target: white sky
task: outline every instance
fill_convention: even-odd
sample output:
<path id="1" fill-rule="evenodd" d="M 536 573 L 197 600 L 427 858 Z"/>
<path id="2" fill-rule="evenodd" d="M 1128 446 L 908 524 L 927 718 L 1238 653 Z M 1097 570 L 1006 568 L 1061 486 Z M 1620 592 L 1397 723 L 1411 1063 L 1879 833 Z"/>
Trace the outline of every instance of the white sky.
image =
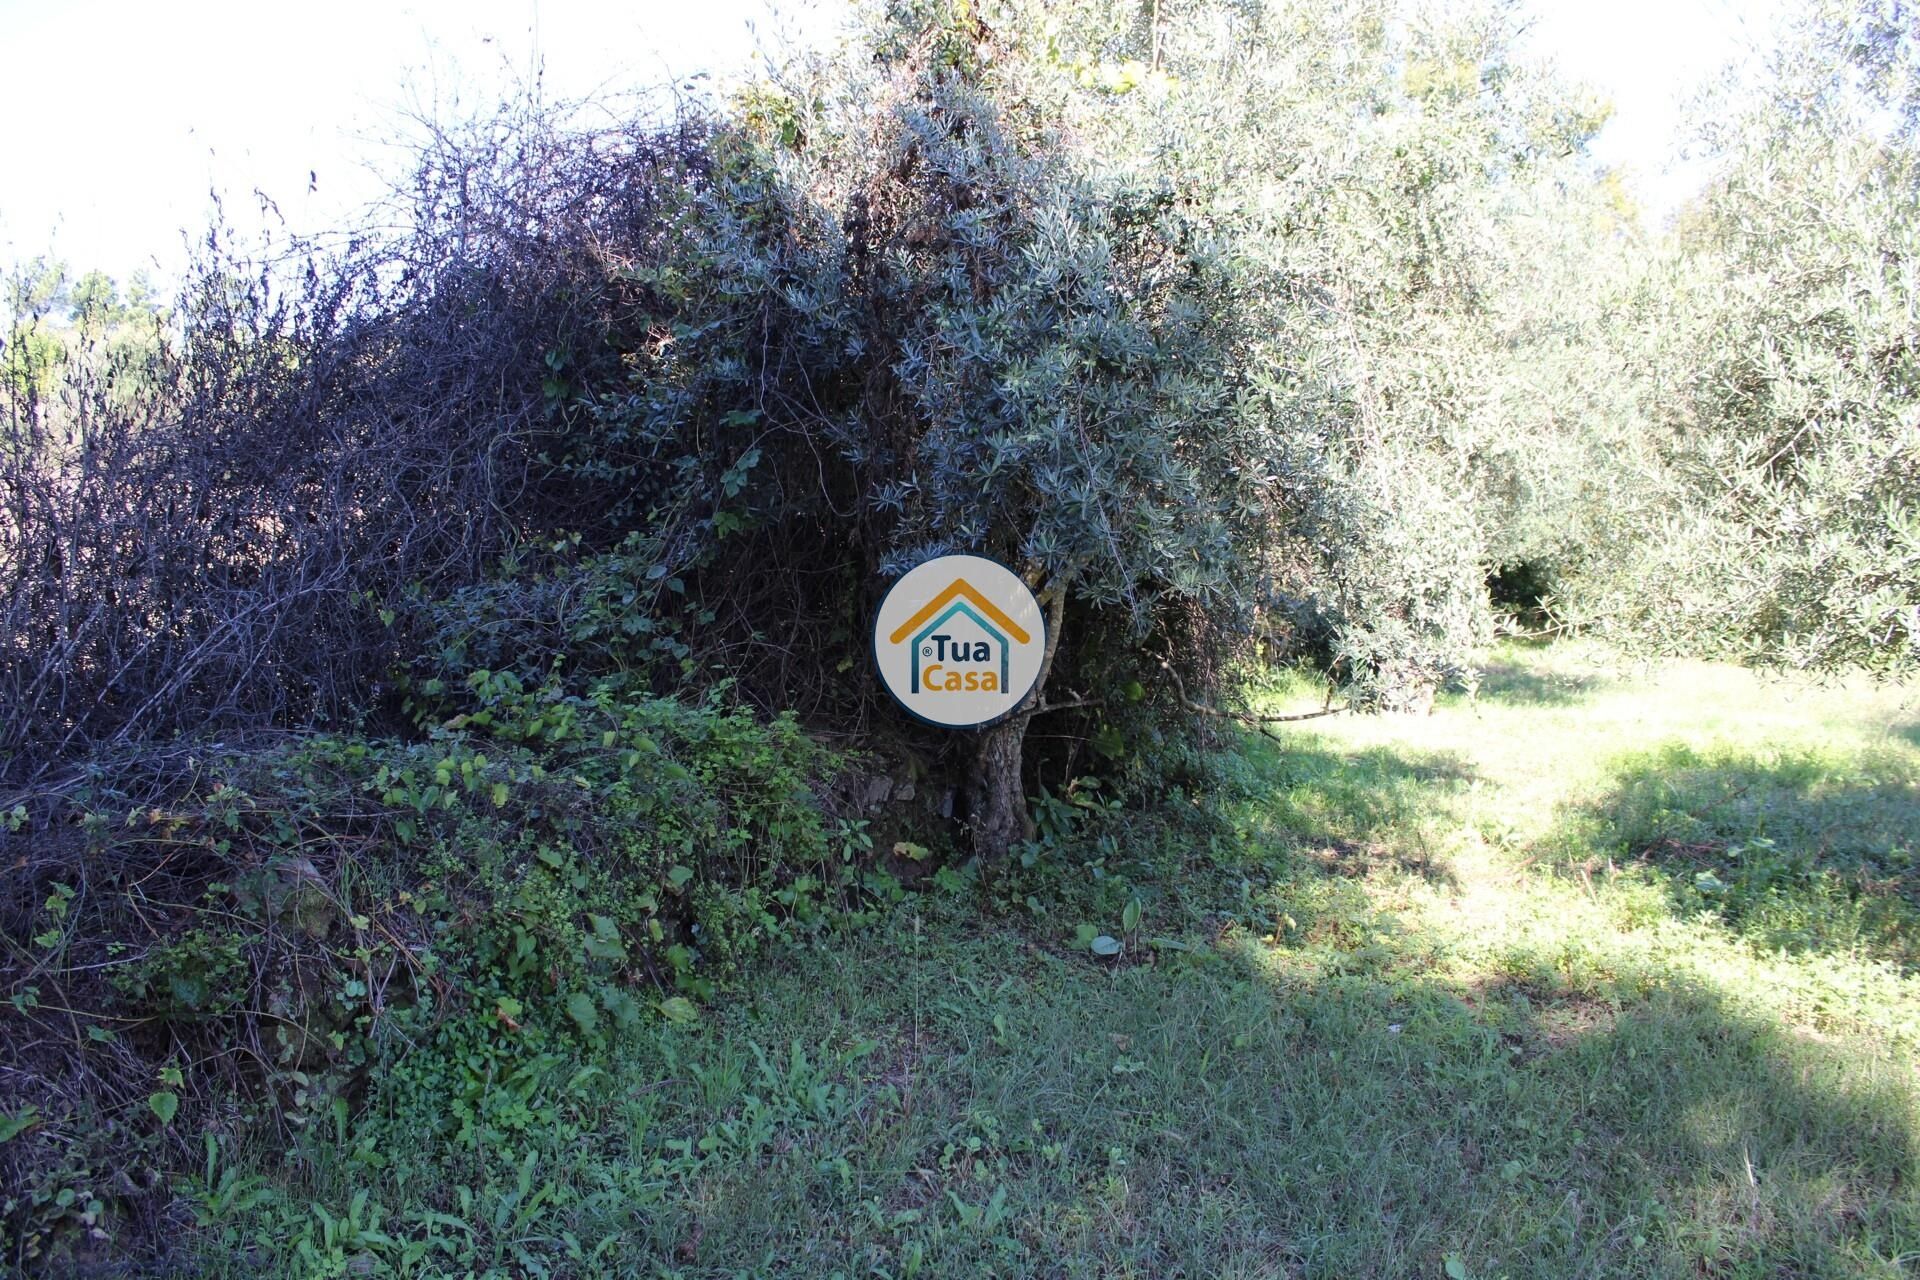
<path id="1" fill-rule="evenodd" d="M 1792 0 L 1525 0 L 1523 7 L 1530 17 L 1525 46 L 1531 54 L 1550 59 L 1572 77 L 1592 85 L 1613 101 L 1616 112 L 1593 146 L 1596 159 L 1629 173 L 1650 216 L 1657 219 L 1673 211 L 1698 188 L 1703 176 L 1696 165 L 1677 162 L 1686 139 L 1686 108 L 1691 98 L 1728 64 L 1761 55 L 1773 47 L 1773 25 L 1792 8 Z"/>
<path id="2" fill-rule="evenodd" d="M 120 278 L 157 256 L 164 272 L 182 260 L 180 229 L 206 226 L 210 189 L 220 189 L 236 224 L 252 226 L 256 186 L 272 197 L 293 230 L 324 230 L 380 191 L 371 171 L 399 112 L 461 97 L 475 107 L 491 104 L 490 88 L 525 79 L 538 64 L 550 99 L 657 86 L 702 69 L 738 70 L 782 30 L 828 31 L 841 9 L 829 0 L 434 0 L 332 0 L 326 5 L 247 0 L 0 0 L 0 260 L 11 263 L 51 250 L 79 271 L 95 265 Z"/>
<path id="3" fill-rule="evenodd" d="M 168 276 L 181 258 L 181 229 L 205 225 L 210 187 L 224 192 L 237 222 L 248 226 L 255 186 L 272 196 L 293 228 L 309 232 L 333 225 L 377 190 L 367 168 L 398 109 L 444 101 L 462 84 L 470 101 L 489 101 L 485 90 L 544 62 L 546 92 L 556 98 L 658 85 L 700 69 L 737 70 L 781 26 L 808 34 L 826 33 L 841 10 L 839 0 L 416 0 L 336 0 L 326 6 L 216 0 L 164 5 L 148 0 L 0 0 L 0 156 L 0 264 L 51 251 L 80 270 L 97 266 L 122 279 L 144 264 Z M 1766 41 L 1767 20 L 1786 0 L 1523 0 L 1533 18 L 1528 47 L 1611 96 L 1617 115 L 1596 144 L 1603 160 L 1631 168 L 1651 211 L 1667 213 L 1692 189 L 1693 174 L 1666 171 L 1680 129 L 1679 106 L 1717 67 Z"/>

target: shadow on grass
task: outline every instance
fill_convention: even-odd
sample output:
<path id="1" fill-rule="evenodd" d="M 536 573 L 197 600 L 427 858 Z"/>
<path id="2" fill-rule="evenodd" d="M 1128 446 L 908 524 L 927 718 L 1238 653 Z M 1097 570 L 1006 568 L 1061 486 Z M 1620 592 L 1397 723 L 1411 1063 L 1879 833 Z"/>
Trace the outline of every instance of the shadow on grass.
<path id="1" fill-rule="evenodd" d="M 1908 1063 L 1879 1043 L 1804 1034 L 1751 1013 L 1739 995 L 1669 971 L 1642 969 L 1572 938 L 1536 944 L 1552 954 L 1503 954 L 1496 977 L 1470 985 L 1448 978 L 1441 946 L 1353 882 L 1355 868 L 1432 874 L 1438 838 L 1474 774 L 1461 757 L 1377 748 L 1348 751 L 1306 735 L 1251 748 L 1240 818 L 1305 855 L 1265 891 L 1272 919 L 1232 925 L 1211 947 L 1157 950 L 1135 937 L 1122 958 L 1102 962 L 1040 926 L 1032 933 L 916 910 L 913 935 L 869 934 L 757 990 L 753 1016 L 714 1031 L 755 1044 L 819 1039 L 884 1045 L 847 1085 L 846 1121 L 788 1130 L 732 1165 L 717 1161 L 670 1189 L 651 1226 L 656 1263 L 678 1249 L 686 1274 L 768 1273 L 1059 1276 L 1874 1276 L 1900 1276 L 1920 1248 L 1915 1083 Z M 1731 833 L 1757 814 L 1777 833 L 1796 823 L 1865 848 L 1898 824 L 1899 776 L 1859 772 L 1860 763 L 1660 755 L 1625 764 L 1599 815 L 1614 840 L 1684 817 Z M 700 1149 L 724 1126 L 673 1085 L 662 1095 L 675 1120 L 662 1137 Z M 1890 786 L 1885 814 L 1860 816 L 1857 801 Z M 745 1052 L 709 1044 L 705 1060 Z"/>
<path id="2" fill-rule="evenodd" d="M 1436 883 L 1455 883 L 1444 849 L 1455 824 L 1451 815 L 1458 799 L 1477 777 L 1472 761 L 1457 752 L 1421 752 L 1383 746 L 1345 750 L 1318 736 L 1295 734 L 1278 741 L 1261 735 L 1243 751 L 1249 780 L 1241 789 L 1244 819 L 1269 830 L 1290 849 L 1304 853 L 1328 870 L 1351 877 L 1385 869 L 1407 872 Z"/>
<path id="3" fill-rule="evenodd" d="M 1304 1028 L 1285 1054 L 1294 1071 L 1278 1109 L 1299 1118 L 1293 1127 L 1248 1135 L 1252 1151 L 1297 1146 L 1292 1178 L 1248 1171 L 1249 1182 L 1295 1198 L 1289 1235 L 1322 1242 L 1323 1252 L 1300 1259 L 1306 1273 L 1439 1275 L 1446 1255 L 1457 1255 L 1470 1275 L 1895 1275 L 1893 1258 L 1920 1243 L 1911 1082 L 1876 1053 L 1857 1056 L 1730 1010 L 1718 991 L 1671 980 L 1633 996 L 1505 981 L 1462 993 L 1388 969 L 1372 980 L 1311 983 L 1283 991 L 1282 1005 Z"/>
<path id="4" fill-rule="evenodd" d="M 1598 677 L 1557 673 L 1534 669 L 1514 663 L 1493 662 L 1482 669 L 1476 697 L 1485 701 L 1517 706 L 1542 707 L 1575 705 L 1585 700 L 1602 682 Z"/>
<path id="5" fill-rule="evenodd" d="M 1569 818 L 1579 835 L 1562 843 L 1570 851 L 1637 863 L 1664 881 L 1676 912 L 1685 916 L 1708 910 L 1762 945 L 1796 950 L 1863 953 L 1911 968 L 1920 963 L 1920 872 L 1914 851 L 1920 839 L 1920 770 L 1901 752 L 1699 750 L 1671 744 L 1618 762 L 1604 796 Z"/>
<path id="6" fill-rule="evenodd" d="M 718 1154 L 666 1190 L 646 1220 L 651 1260 L 686 1275 L 859 1273 L 955 1276 L 1442 1276 L 1453 1258 L 1466 1275 L 1523 1277 L 1899 1275 L 1895 1257 L 1919 1242 L 1911 1077 L 1883 1056 L 1803 1039 L 1732 1010 L 1717 991 L 1667 979 L 1634 991 L 1563 988 L 1529 977 L 1460 989 L 1421 970 L 1417 938 L 1366 953 L 1279 949 L 1232 937 L 1215 949 L 1114 965 L 945 919 L 917 951 L 875 936 L 762 990 L 751 1013 L 682 1048 L 680 1075 L 707 1082 L 727 1060 L 747 1063 L 747 1084 L 716 1100 L 674 1080 L 661 1092 L 659 1144 L 704 1144 L 755 1112 L 752 1045 L 880 1043 L 839 1078 L 829 1116 L 785 1122 L 756 1150 Z"/>

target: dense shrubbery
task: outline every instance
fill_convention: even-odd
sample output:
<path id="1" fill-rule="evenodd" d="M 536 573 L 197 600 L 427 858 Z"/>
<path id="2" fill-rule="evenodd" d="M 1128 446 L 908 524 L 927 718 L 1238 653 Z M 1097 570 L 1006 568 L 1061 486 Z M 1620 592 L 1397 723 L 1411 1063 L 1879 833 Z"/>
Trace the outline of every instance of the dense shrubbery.
<path id="1" fill-rule="evenodd" d="M 890 11 L 867 32 L 869 58 L 806 64 L 694 119 L 587 133 L 514 112 L 432 137 L 416 177 L 410 237 L 308 259 L 302 278 L 210 268 L 184 303 L 138 404 L 87 388 L 57 404 L 15 385 L 8 560 L 60 569 L 21 578 L 8 630 L 7 773 L 26 779 L 101 743 L 381 712 L 371 686 L 434 645 L 423 603 L 450 597 L 492 617 L 468 642 L 503 655 L 648 666 L 653 693 L 722 664 L 752 702 L 840 724 L 887 714 L 863 665 L 843 663 L 890 572 L 934 548 L 981 550 L 1016 566 L 1059 614 L 1052 700 L 1085 704 L 1138 684 L 1165 716 L 1183 713 L 1156 671 L 1172 662 L 1192 696 L 1214 698 L 1265 610 L 1285 651 L 1316 653 L 1366 700 L 1414 702 L 1466 670 L 1487 632 L 1486 565 L 1536 554 L 1540 469 L 1473 380 L 1521 323 L 1505 313 L 1500 204 L 1562 181 L 1591 119 L 1504 65 L 1506 34 L 1490 18 L 1392 36 L 1381 7 L 1316 17 L 1202 5 L 1143 27 L 1128 5 Z M 930 738 L 915 746 L 973 777 L 971 823 L 989 850 L 1020 833 L 1022 715 L 963 761 Z M 567 656 L 555 614 L 609 606 L 620 615 L 594 653 Z M 1054 715 L 1081 742 L 1102 728 L 1085 710 Z M 81 437 L 96 442 L 70 491 L 60 476 Z M 564 542 L 574 566 L 538 569 Z"/>
<path id="2" fill-rule="evenodd" d="M 464 713 L 440 717 L 415 741 L 309 736 L 242 756 L 211 747 L 99 770 L 64 802 L 65 830 L 11 821 L 6 936 L 19 940 L 4 1058 L 10 1120 L 28 1130 L 0 1148 L 7 1206 L 0 1241 L 10 1263 L 74 1261 L 105 1241 L 127 1243 L 153 1231 L 173 1192 L 161 1174 L 194 1156 L 187 1134 L 241 1123 L 281 1130 L 341 1124 L 399 1060 L 432 1074 L 437 1114 L 471 1146 L 511 1100 L 491 1087 L 550 1047 L 576 1038 L 590 1043 L 649 1018 L 685 1019 L 773 938 L 807 934 L 900 894 L 899 883 L 867 858 L 863 820 L 835 821 L 820 805 L 840 765 L 785 718 L 766 723 L 715 695 L 703 705 L 524 686 L 512 674 L 475 671 L 458 692 Z"/>
<path id="3" fill-rule="evenodd" d="M 506 117 L 477 124 L 463 143 L 437 137 L 420 158 L 408 238 L 358 241 L 328 252 L 297 244 L 266 265 L 234 261 L 215 236 L 161 332 L 134 359 L 84 340 L 65 354 L 57 387 L 13 377 L 0 390 L 0 562 L 21 567 L 0 595 L 0 783 L 40 783 L 92 750 L 179 735 L 346 721 L 369 707 L 373 685 L 408 654 L 392 613 L 477 581 L 503 552 L 551 529 L 594 528 L 607 538 L 605 491 L 585 488 L 550 459 L 572 424 L 563 408 L 581 378 L 564 353 L 592 349 L 608 365 L 606 245 L 623 242 L 638 253 L 704 153 L 686 131 L 638 129 L 596 167 L 570 142 L 567 172 L 538 146 L 562 146 L 540 118 Z M 31 347 L 36 319 L 17 317 L 8 350 Z"/>

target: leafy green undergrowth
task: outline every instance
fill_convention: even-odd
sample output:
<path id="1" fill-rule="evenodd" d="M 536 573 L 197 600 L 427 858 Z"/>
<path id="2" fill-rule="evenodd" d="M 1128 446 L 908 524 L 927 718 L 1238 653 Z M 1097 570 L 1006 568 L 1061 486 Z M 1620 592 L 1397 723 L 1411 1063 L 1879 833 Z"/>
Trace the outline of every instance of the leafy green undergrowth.
<path id="1" fill-rule="evenodd" d="M 189 1187 L 203 1221 L 233 1250 L 226 1273 L 896 1276 L 1441 1275 L 1454 1263 L 1470 1275 L 1897 1274 L 1920 1229 L 1912 1188 L 1914 1095 L 1902 1063 L 1864 1040 L 1812 1041 L 1729 1008 L 1715 989 L 1667 977 L 1564 982 L 1502 974 L 1465 984 L 1439 971 L 1433 943 L 1354 903 L 1351 925 L 1374 936 L 1277 946 L 1236 929 L 1211 944 L 1102 962 L 1082 948 L 1039 945 L 1028 932 L 980 928 L 960 896 L 903 913 L 890 928 L 804 954 L 701 1022 L 622 1038 L 587 1061 L 550 1062 L 523 1045 L 495 1070 L 493 1119 L 466 1140 L 433 1136 L 434 1099 L 406 1081 L 385 1095 L 411 1104 L 299 1143 L 292 1185 L 249 1207 L 254 1175 L 234 1174 L 224 1202 Z"/>
<path id="2" fill-rule="evenodd" d="M 1882 694 L 1773 690 L 1722 668 L 1593 676 L 1565 698 L 1487 688 L 1420 718 L 1338 718 L 1229 742 L 1204 792 L 1168 794 L 1146 814 L 1081 783 L 1041 801 L 1042 839 L 989 876 L 948 866 L 915 893 L 868 893 L 829 929 L 783 929 L 718 997 L 582 1027 L 560 996 L 480 992 L 447 1018 L 386 1021 L 380 1069 L 361 1096 L 282 1140 L 209 1123 L 172 1188 L 195 1270 L 219 1275 L 600 1276 L 1902 1276 L 1920 1255 L 1919 989 L 1877 949 L 1775 946 L 1722 907 L 1699 907 L 1619 853 L 1636 812 L 1684 815 L 1734 839 L 1755 839 L 1752 820 L 1686 771 L 1765 736 L 1848 761 L 1890 748 Z M 1857 853 L 1899 829 L 1900 791 L 1878 789 L 1886 814 L 1838 803 L 1824 772 L 1775 789 L 1761 806 L 1773 841 L 1853 817 Z M 1657 806 L 1622 805 L 1622 759 L 1648 767 L 1637 797 L 1670 765 Z M 1558 689 L 1566 653 L 1502 653 Z M 1875 789 L 1901 780 L 1899 756 L 1876 757 Z"/>
<path id="3" fill-rule="evenodd" d="M 315 1152 L 367 1132 L 382 1146 L 441 1154 L 556 1120 L 547 1093 L 639 1028 L 696 1017 L 696 1007 L 752 971 L 771 944 L 861 924 L 904 891 L 875 857 L 863 820 L 832 817 L 818 800 L 843 764 L 784 718 L 765 723 L 716 694 L 700 704 L 526 684 L 485 670 L 471 678 L 468 711 L 430 721 L 414 740 L 305 736 L 248 755 L 209 748 L 157 783 L 123 765 L 21 817 L 15 874 L 40 899 L 28 937 L 6 957 L 5 1072 L 14 1082 L 0 1148 L 0 1262 L 56 1272 L 167 1241 L 182 1202 L 168 1180 L 185 1165 L 222 1161 L 200 1150 L 199 1135 L 269 1135 Z M 278 1201 L 252 1185 L 207 1203 Z"/>

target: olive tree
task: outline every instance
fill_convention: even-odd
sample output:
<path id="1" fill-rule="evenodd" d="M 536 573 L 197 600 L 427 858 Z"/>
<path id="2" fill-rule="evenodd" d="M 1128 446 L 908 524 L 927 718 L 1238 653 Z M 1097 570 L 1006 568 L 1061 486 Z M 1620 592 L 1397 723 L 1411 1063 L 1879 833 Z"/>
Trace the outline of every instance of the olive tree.
<path id="1" fill-rule="evenodd" d="M 1016 38 L 951 5 L 883 16 L 866 61 L 834 60 L 742 96 L 722 138 L 677 271 L 668 340 L 636 358 L 632 393 L 601 405 L 600 425 L 687 460 L 659 492 L 663 553 L 710 594 L 739 591 L 810 547 L 850 563 L 855 616 L 888 580 L 931 552 L 976 551 L 1014 567 L 1036 590 L 1050 619 L 1049 669 L 1071 648 L 1079 680 L 1117 672 L 1137 684 L 1169 660 L 1193 696 L 1204 688 L 1205 655 L 1249 634 L 1266 546 L 1284 522 L 1285 466 L 1272 424 L 1298 406 L 1272 383 L 1250 324 L 1265 274 L 1171 175 L 1113 165 L 1069 128 L 1077 111 L 1104 109 L 1112 91 L 1090 88 Z M 1050 701 L 1048 672 L 1016 714 L 972 740 L 966 786 L 975 847 L 996 856 L 1027 832 L 1020 747 L 1030 719 L 1065 702 L 1100 701 L 1097 688 Z"/>
<path id="2" fill-rule="evenodd" d="M 790 701 L 801 686 L 859 686 L 866 664 L 847 657 L 886 581 L 931 552 L 974 551 L 1013 565 L 1039 592 L 1051 619 L 1048 671 L 1018 714 L 969 742 L 969 817 L 979 849 L 998 854 L 1025 830 L 1020 746 L 1032 716 L 1081 710 L 1125 686 L 1174 717 L 1218 701 L 1231 657 L 1248 652 L 1258 619 L 1329 663 L 1365 702 L 1418 705 L 1440 680 L 1466 674 L 1489 627 L 1485 572 L 1541 489 L 1508 482 L 1540 450 L 1502 412 L 1533 401 L 1502 391 L 1502 352 L 1530 330 L 1511 299 L 1521 192 L 1550 183 L 1593 127 L 1592 111 L 1506 60 L 1512 31 L 1496 13 L 1403 29 L 1386 4 L 1082 3 L 897 4 L 876 12 L 850 48 L 742 91 L 709 122 L 704 162 L 684 208 L 641 259 L 611 264 L 629 294 L 626 387 L 591 396 L 586 464 L 633 480 L 625 500 L 659 551 L 655 582 L 680 585 L 743 663 L 774 672 L 761 696 Z M 835 702 L 834 716 L 869 723 L 870 702 Z"/>
<path id="3" fill-rule="evenodd" d="M 1592 577 L 1587 608 L 1618 615 L 1628 636 L 1669 651 L 1728 653 L 1804 667 L 1910 669 L 1920 653 L 1920 310 L 1920 154 L 1913 113 L 1917 68 L 1910 5 L 1814 5 L 1756 77 L 1731 80 L 1716 97 L 1703 135 L 1714 176 L 1653 259 L 1637 383 L 1650 442 L 1659 460 L 1660 502 L 1645 506 L 1639 539 Z"/>
<path id="4" fill-rule="evenodd" d="M 1351 0 L 1332 5 L 1180 3 L 1154 8 L 1153 63 L 1183 86 L 1151 110 L 1126 117 L 1128 149 L 1178 174 L 1207 199 L 1270 284 L 1253 302 L 1271 377 L 1318 395 L 1319 409 L 1287 443 L 1294 456 L 1313 456 L 1309 485 L 1291 495 L 1295 536 L 1278 542 L 1275 610 L 1364 705 L 1418 708 L 1448 679 L 1467 679 L 1492 626 L 1487 575 L 1505 564 L 1572 561 L 1632 486 L 1620 436 L 1632 434 L 1603 341 L 1613 321 L 1597 287 L 1633 239 L 1628 218 L 1607 215 L 1615 189 L 1584 152 L 1606 115 L 1605 104 L 1519 56 L 1514 14 L 1498 6 L 1424 6 Z M 1140 6 L 1108 4 L 1106 30 L 1124 34 Z"/>

